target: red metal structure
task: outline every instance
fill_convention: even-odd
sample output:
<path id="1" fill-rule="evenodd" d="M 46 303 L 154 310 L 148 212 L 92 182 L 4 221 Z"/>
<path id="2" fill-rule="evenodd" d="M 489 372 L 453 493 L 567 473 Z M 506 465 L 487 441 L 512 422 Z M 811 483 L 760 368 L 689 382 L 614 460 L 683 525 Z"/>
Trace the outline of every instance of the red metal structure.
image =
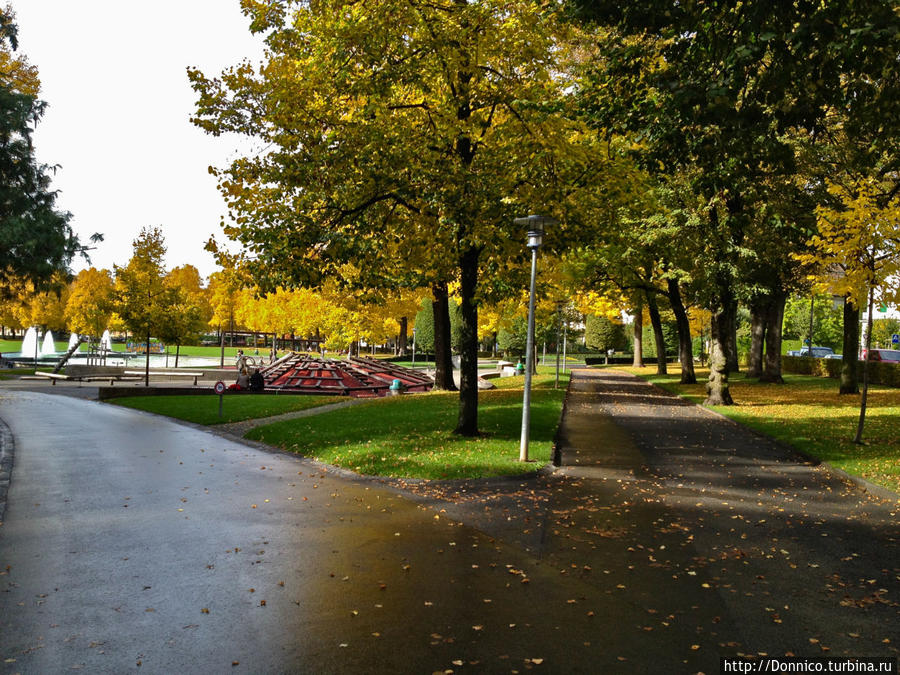
<path id="1" fill-rule="evenodd" d="M 358 397 L 384 396 L 388 393 L 394 380 L 398 380 L 405 391 L 414 392 L 429 391 L 433 385 L 433 379 L 424 373 L 404 367 L 370 358 L 333 359 L 292 352 L 260 370 L 267 390 L 282 390 L 299 393 L 343 395 Z"/>

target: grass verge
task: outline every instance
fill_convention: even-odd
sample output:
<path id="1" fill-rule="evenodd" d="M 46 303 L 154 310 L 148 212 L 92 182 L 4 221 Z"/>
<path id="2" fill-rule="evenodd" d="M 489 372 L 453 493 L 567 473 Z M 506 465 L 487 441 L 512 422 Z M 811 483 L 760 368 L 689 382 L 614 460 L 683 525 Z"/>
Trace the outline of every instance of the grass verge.
<path id="1" fill-rule="evenodd" d="M 900 434 L 897 429 L 897 421 L 900 417 L 900 389 L 870 384 L 863 437 L 865 444 L 860 446 L 853 443 L 859 417 L 860 396 L 838 395 L 838 381 L 814 376 L 785 375 L 785 384 L 768 384 L 745 378 L 742 374 L 731 374 L 729 378 L 731 394 L 737 405 L 711 407 L 716 411 L 750 428 L 775 438 L 852 475 L 858 476 L 896 492 L 900 492 Z M 663 376 L 656 375 L 654 368 L 626 369 L 695 403 L 702 403 L 705 397 L 705 387 L 708 370 L 697 370 L 699 385 L 681 385 L 678 381 L 680 373 L 677 367 L 670 367 L 670 374 Z"/>
<path id="2" fill-rule="evenodd" d="M 560 389 L 554 389 L 554 377 L 538 375 L 533 380 L 529 458 L 535 461 L 524 465 L 518 461 L 522 408 L 523 376 L 493 380 L 498 389 L 479 392 L 479 438 L 465 438 L 452 434 L 458 411 L 458 393 L 443 392 L 377 399 L 349 408 L 327 412 L 312 418 L 289 420 L 252 429 L 246 437 L 363 474 L 411 478 L 454 479 L 523 474 L 536 471 L 549 461 L 568 379 L 561 378 Z"/>
<path id="3" fill-rule="evenodd" d="M 310 396 L 288 395 L 282 396 L 226 393 L 222 398 L 223 410 L 221 419 L 218 413 L 219 397 L 214 395 L 181 395 L 125 397 L 113 399 L 107 402 L 123 406 L 155 413 L 198 424 L 211 425 L 261 418 L 317 407 L 347 400 L 346 397 L 332 396 Z"/>

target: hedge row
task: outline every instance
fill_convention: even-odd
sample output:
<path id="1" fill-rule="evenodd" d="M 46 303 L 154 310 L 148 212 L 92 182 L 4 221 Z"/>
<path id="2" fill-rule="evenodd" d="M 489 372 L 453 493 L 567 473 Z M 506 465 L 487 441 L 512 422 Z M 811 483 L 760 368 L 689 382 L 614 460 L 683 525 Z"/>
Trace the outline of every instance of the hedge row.
<path id="1" fill-rule="evenodd" d="M 838 359 L 830 359 L 790 356 L 784 355 L 782 359 L 782 368 L 785 373 L 820 376 L 840 379 L 842 361 Z M 876 361 L 869 361 L 868 366 L 868 378 L 870 383 L 896 387 L 900 387 L 900 364 Z M 861 383 L 862 377 L 862 361 L 859 365 L 858 375 Z"/>

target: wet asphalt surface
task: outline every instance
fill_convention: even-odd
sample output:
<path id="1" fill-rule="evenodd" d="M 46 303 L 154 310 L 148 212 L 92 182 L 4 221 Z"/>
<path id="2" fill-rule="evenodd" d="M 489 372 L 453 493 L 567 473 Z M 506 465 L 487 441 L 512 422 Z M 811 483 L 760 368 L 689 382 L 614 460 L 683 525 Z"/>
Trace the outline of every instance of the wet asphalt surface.
<path id="1" fill-rule="evenodd" d="M 278 673 L 585 672 L 718 673 L 720 655 L 897 656 L 900 639 L 900 529 L 896 494 L 864 492 L 858 485 L 765 439 L 621 373 L 580 370 L 570 390 L 560 445 L 564 468 L 529 479 L 462 483 L 385 482 L 360 477 L 161 418 L 88 400 L 5 387 L 0 390 L 0 416 L 8 427 L 16 449 L 0 542 L 0 672 Z"/>

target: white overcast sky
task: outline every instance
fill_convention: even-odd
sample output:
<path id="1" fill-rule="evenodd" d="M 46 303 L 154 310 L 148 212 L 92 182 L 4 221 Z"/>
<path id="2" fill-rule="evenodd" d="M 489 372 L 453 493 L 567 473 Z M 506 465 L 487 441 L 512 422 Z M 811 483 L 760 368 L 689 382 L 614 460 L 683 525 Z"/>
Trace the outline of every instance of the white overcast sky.
<path id="1" fill-rule="evenodd" d="M 222 240 L 219 222 L 227 210 L 206 167 L 225 164 L 246 141 L 208 136 L 189 123 L 195 100 L 186 75 L 186 66 L 197 66 L 210 77 L 247 57 L 258 63 L 263 51 L 260 39 L 250 34 L 247 19 L 241 14 L 238 0 L 158 0 L 152 3 L 118 0 L 10 0 L 19 24 L 19 51 L 38 67 L 42 84 L 41 97 L 50 104 L 34 136 L 38 161 L 60 167 L 54 178 L 54 188 L 60 191 L 57 206 L 74 214 L 71 223 L 84 242 L 94 231 L 104 233 L 105 241 L 90 255 L 94 267 L 112 269 L 113 264 L 124 264 L 131 257 L 132 243 L 143 226 L 161 226 L 168 246 L 167 266 L 195 265 L 205 277 L 217 269 L 211 255 L 202 249 L 211 234 Z M 75 261 L 76 271 L 86 265 Z"/>

